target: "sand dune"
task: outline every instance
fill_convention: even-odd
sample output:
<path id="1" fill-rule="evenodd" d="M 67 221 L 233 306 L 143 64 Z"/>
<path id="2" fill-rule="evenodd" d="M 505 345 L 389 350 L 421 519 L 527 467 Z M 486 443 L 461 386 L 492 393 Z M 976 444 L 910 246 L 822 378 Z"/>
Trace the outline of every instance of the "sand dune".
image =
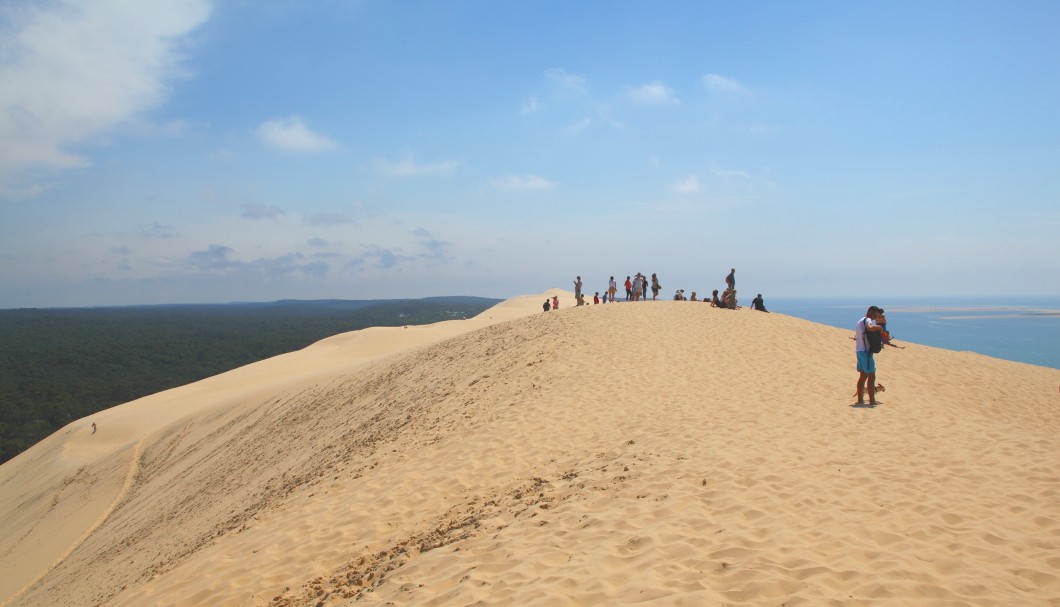
<path id="1" fill-rule="evenodd" d="M 0 605 L 502 605 L 583 605 L 640 603 L 672 605 L 1060 605 L 1060 371 L 912 344 L 880 355 L 881 405 L 874 409 L 852 407 L 855 376 L 850 332 L 775 314 L 711 309 L 707 304 L 666 301 L 568 308 L 572 293 L 552 291 L 509 300 L 475 318 L 422 327 L 373 329 L 340 335 L 295 352 L 123 405 L 70 425 L 0 468 Z M 539 304 L 557 292 L 565 307 L 543 315 Z"/>

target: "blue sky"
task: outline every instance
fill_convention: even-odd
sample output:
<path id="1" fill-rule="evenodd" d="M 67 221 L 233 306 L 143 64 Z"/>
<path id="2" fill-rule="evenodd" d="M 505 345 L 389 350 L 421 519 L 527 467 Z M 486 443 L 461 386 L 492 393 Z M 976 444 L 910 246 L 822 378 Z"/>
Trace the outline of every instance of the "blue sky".
<path id="1" fill-rule="evenodd" d="M 6 2 L 0 16 L 0 308 L 333 298 L 362 299 L 451 295 L 506 297 L 564 287 L 581 274 L 590 293 L 604 287 L 609 276 L 658 272 L 665 291 L 717 289 L 732 266 L 744 296 L 1060 294 L 1060 2 L 532 2 L 95 1 L 86 2 Z"/>

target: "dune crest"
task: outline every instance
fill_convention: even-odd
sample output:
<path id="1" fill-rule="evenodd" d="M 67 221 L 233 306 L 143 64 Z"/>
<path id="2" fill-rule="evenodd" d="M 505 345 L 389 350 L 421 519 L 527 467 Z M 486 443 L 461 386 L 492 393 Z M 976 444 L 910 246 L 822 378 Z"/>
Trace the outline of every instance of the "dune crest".
<path id="1" fill-rule="evenodd" d="M 854 380 L 851 333 L 776 314 L 712 309 L 704 303 L 666 301 L 572 308 L 573 294 L 558 290 L 505 302 L 473 319 L 405 329 L 372 329 L 336 336 L 301 350 L 97 414 L 100 432 L 90 436 L 82 419 L 0 468 L 0 565 L 14 574 L 0 582 L 0 605 L 200 605 L 487 604 L 606 604 L 651 601 L 667 604 L 1045 604 L 1060 601 L 1060 474 L 1056 469 L 1060 371 L 915 345 L 880 356 L 880 379 L 888 386 L 877 409 L 851 408 Z M 540 303 L 558 293 L 562 309 L 542 314 Z"/>

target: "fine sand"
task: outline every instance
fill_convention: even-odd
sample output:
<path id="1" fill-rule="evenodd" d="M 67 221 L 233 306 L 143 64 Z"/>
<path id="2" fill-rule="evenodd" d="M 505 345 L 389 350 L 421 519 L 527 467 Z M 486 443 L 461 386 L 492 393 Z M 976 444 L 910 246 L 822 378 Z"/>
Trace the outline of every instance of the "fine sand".
<path id="1" fill-rule="evenodd" d="M 855 408 L 853 330 L 841 330 L 777 314 L 713 309 L 706 303 L 662 301 L 569 307 L 573 293 L 556 290 L 506 301 L 473 319 L 409 328 L 376 328 L 339 335 L 297 351 L 119 406 L 71 424 L 0 468 L 0 606 L 35 606 L 600 605 L 639 603 L 670 605 L 1060 605 L 1060 371 L 912 344 L 879 354 L 880 406 Z M 559 294 L 562 309 L 542 314 L 542 301 Z"/>

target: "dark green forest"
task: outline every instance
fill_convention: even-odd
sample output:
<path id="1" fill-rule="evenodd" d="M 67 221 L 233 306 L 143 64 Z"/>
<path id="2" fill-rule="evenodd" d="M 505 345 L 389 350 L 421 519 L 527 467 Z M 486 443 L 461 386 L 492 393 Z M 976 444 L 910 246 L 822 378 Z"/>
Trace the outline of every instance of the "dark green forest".
<path id="1" fill-rule="evenodd" d="M 440 297 L 414 300 L 383 300 L 361 301 L 334 300 L 206 305 L 177 305 L 125 307 L 0 310 L 0 463 L 5 462 L 70 422 L 118 404 L 189 383 L 283 353 L 295 351 L 332 335 L 368 327 L 414 325 L 475 316 L 500 300 L 470 297 Z"/>

